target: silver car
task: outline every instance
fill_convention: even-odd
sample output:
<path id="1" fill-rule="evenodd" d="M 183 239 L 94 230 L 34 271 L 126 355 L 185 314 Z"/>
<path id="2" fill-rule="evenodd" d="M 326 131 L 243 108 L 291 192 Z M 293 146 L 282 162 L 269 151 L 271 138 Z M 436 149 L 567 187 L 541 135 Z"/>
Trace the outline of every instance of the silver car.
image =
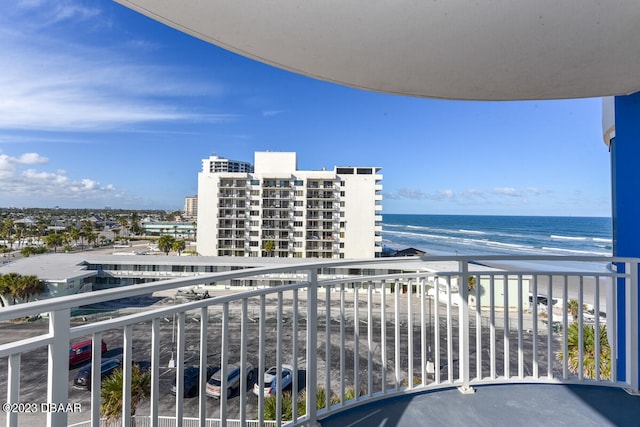
<path id="1" fill-rule="evenodd" d="M 254 376 L 253 366 L 248 362 L 243 376 L 238 365 L 227 365 L 227 397 L 230 397 L 235 390 L 239 390 L 240 386 L 240 379 L 245 377 L 248 383 L 252 381 Z M 206 394 L 210 396 L 219 398 L 221 394 L 221 385 L 222 371 L 218 370 L 208 381 L 205 389 Z"/>

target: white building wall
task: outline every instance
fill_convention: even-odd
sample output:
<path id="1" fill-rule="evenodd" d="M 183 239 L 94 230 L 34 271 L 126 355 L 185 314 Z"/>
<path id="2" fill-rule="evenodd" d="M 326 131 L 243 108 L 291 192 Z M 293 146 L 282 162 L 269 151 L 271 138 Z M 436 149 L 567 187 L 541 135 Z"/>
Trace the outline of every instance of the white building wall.
<path id="1" fill-rule="evenodd" d="M 297 169 L 297 154 L 294 152 L 255 152 L 255 159 L 254 172 L 257 174 L 288 173 L 294 173 Z"/>
<path id="2" fill-rule="evenodd" d="M 376 221 L 379 217 L 381 206 L 376 204 L 376 185 L 382 177 L 376 173 L 378 168 L 354 168 L 354 174 L 341 174 L 340 178 L 344 183 L 341 190 L 344 194 L 341 201 L 344 206 L 340 208 L 344 215 L 344 232 L 342 240 L 344 244 L 344 258 L 372 258 L 381 255 L 381 226 L 376 227 Z M 357 170 L 366 170 L 371 169 L 373 174 L 359 174 Z M 376 239 L 376 230 L 379 234 Z M 375 245 L 377 240 L 380 245 Z"/>
<path id="3" fill-rule="evenodd" d="M 378 168 L 348 168 L 354 173 L 343 176 L 337 173 L 340 168 L 330 171 L 298 171 L 296 153 L 264 152 L 255 154 L 255 173 L 210 173 L 209 161 L 203 161 L 203 168 L 198 177 L 198 212 L 197 249 L 199 254 L 209 256 L 223 255 L 252 256 L 358 258 L 371 258 L 379 255 L 381 251 L 380 220 L 380 191 Z M 229 230 L 227 226 L 221 229 L 220 202 L 229 203 L 229 198 L 220 199 L 221 183 L 225 186 L 232 180 L 244 179 L 247 184 L 242 190 L 235 188 L 221 191 L 243 191 L 246 210 L 235 209 L 235 213 L 243 215 L 239 220 L 235 214 L 229 220 L 232 225 L 244 220 L 246 226 Z M 263 246 L 272 239 L 277 246 L 273 253 L 266 253 Z M 358 173 L 359 169 L 370 173 Z M 242 241 L 238 239 L 236 235 L 242 235 Z"/>
<path id="4" fill-rule="evenodd" d="M 209 173 L 208 170 L 198 173 L 198 200 L 199 206 L 197 220 L 196 244 L 198 253 L 202 255 L 217 255 L 216 249 L 217 241 L 217 227 L 218 199 L 217 195 L 220 176 L 219 174 Z"/>

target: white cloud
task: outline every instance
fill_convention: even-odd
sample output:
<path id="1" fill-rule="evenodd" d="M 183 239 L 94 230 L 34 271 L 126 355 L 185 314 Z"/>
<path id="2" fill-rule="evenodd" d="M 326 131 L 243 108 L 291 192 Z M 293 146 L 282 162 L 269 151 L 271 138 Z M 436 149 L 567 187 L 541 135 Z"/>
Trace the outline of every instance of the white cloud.
<path id="1" fill-rule="evenodd" d="M 524 195 L 523 193 L 519 191 L 514 188 L 508 187 L 498 187 L 493 189 L 493 192 L 498 195 L 503 195 L 513 197 L 523 197 Z"/>
<path id="2" fill-rule="evenodd" d="M 102 185 L 98 181 L 88 178 L 74 179 L 68 176 L 66 170 L 57 170 L 53 172 L 36 169 L 28 166 L 48 164 L 48 159 L 36 153 L 25 153 L 17 157 L 13 157 L 0 153 L 0 176 L 2 180 L 2 186 L 0 186 L 0 200 L 12 200 L 16 198 L 28 198 L 35 203 L 42 200 L 70 201 L 74 200 L 81 201 L 87 198 L 100 199 L 112 196 L 118 193 L 112 184 Z"/>
<path id="3" fill-rule="evenodd" d="M 189 107 L 177 107 L 180 98 L 191 96 L 220 96 L 226 89 L 216 82 L 198 80 L 183 74 L 190 71 L 183 68 L 131 60 L 135 55 L 123 55 L 118 46 L 85 44 L 72 29 L 56 30 L 60 21 L 67 21 L 71 24 L 87 21 L 82 27 L 86 30 L 105 23 L 99 9 L 79 5 L 73 2 L 60 3 L 53 7 L 38 6 L 36 2 L 23 2 L 17 10 L 10 11 L 0 22 L 0 84 L 3 90 L 0 100 L 0 129 L 60 131 L 90 131 L 128 127 L 142 123 L 186 121 L 219 123 L 235 119 L 239 115 L 206 111 L 194 111 Z M 156 49 L 140 39 L 121 48 L 145 50 Z"/>

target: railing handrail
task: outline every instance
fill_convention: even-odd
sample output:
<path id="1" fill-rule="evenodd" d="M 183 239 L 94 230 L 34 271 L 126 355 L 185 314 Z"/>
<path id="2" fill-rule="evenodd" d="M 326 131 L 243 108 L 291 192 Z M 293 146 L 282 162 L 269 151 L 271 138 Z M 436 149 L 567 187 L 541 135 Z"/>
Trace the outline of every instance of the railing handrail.
<path id="1" fill-rule="evenodd" d="M 305 355 L 307 374 L 307 412 L 305 417 L 294 417 L 294 425 L 314 423 L 318 417 L 362 403 L 408 392 L 417 392 L 427 387 L 437 388 L 458 386 L 463 390 L 482 384 L 529 382 L 603 385 L 617 387 L 629 387 L 638 392 L 637 324 L 638 266 L 640 259 L 591 256 L 452 256 L 397 258 L 380 258 L 365 260 L 317 260 L 290 265 L 278 265 L 211 273 L 193 273 L 193 277 L 180 277 L 157 282 L 126 286 L 83 294 L 50 299 L 7 307 L 0 311 L 0 321 L 47 312 L 52 313 L 49 322 L 49 333 L 0 345 L 0 357 L 9 357 L 11 364 L 19 364 L 21 353 L 48 345 L 58 366 L 66 364 L 68 342 L 79 337 L 92 336 L 94 343 L 99 342 L 104 332 L 117 329 L 123 330 L 124 365 L 128 371 L 131 364 L 132 325 L 150 321 L 154 341 L 159 337 L 159 325 L 162 318 L 177 315 L 178 323 L 173 325 L 178 330 L 177 352 L 180 362 L 175 375 L 180 378 L 183 368 L 185 319 L 188 311 L 201 316 L 201 330 L 206 332 L 209 306 L 222 306 L 222 332 L 221 369 L 225 371 L 228 341 L 229 304 L 242 302 L 242 308 L 234 312 L 241 313 L 240 323 L 242 332 L 240 354 L 242 367 L 247 361 L 247 339 L 245 329 L 247 322 L 247 303 L 249 299 L 261 299 L 260 328 L 264 329 L 264 305 L 266 296 L 278 295 L 277 336 L 282 332 L 282 294 L 291 292 L 296 302 L 299 291 L 306 299 L 306 309 L 300 310 L 295 301 L 292 311 L 296 326 L 298 311 L 306 315 Z M 609 338 L 613 340 L 612 349 L 625 348 L 626 366 L 616 365 L 618 360 L 610 359 L 611 379 L 604 379 L 596 372 L 594 381 L 586 380 L 582 364 L 577 377 L 566 375 L 566 347 L 563 347 L 565 372 L 561 375 L 554 368 L 552 362 L 554 355 L 552 347 L 554 329 L 551 320 L 559 321 L 559 315 L 550 309 L 548 324 L 543 326 L 537 310 L 533 310 L 526 320 L 533 328 L 532 372 L 523 375 L 524 362 L 511 362 L 521 370 L 516 375 L 509 367 L 509 333 L 518 321 L 515 338 L 522 340 L 524 335 L 522 322 L 527 276 L 534 276 L 529 292 L 545 291 L 545 286 L 538 286 L 539 277 L 549 276 L 546 285 L 551 293 L 553 277 L 559 276 L 564 283 L 562 329 L 568 329 L 567 314 L 567 278 L 578 277 L 579 319 L 576 323 L 582 340 L 586 323 L 583 314 L 583 278 L 595 277 L 594 308 L 599 313 L 597 302 L 603 291 L 600 287 L 602 277 L 614 293 L 612 312 L 606 310 L 607 320 L 618 318 L 618 310 L 625 311 L 628 321 L 626 338 L 617 336 L 614 331 Z M 295 281 L 295 283 L 260 288 L 244 287 L 243 292 L 216 296 L 202 300 L 184 302 L 73 327 L 70 322 L 70 309 L 75 307 L 215 281 L 239 279 L 269 279 L 271 274 L 281 274 L 280 279 Z M 317 387 L 330 386 L 328 362 L 323 369 L 318 366 L 318 346 L 325 345 L 327 361 L 330 356 L 331 323 L 336 313 L 331 310 L 340 311 L 339 325 L 342 329 L 346 318 L 354 324 L 354 384 L 367 387 L 369 393 L 346 403 L 330 407 L 328 395 L 325 410 L 316 410 L 316 396 L 311 391 Z M 382 368 L 395 371 L 396 388 L 382 389 L 381 394 L 374 390 L 371 373 L 374 342 L 372 320 L 374 310 L 383 310 L 381 323 L 394 330 L 393 334 L 396 346 L 395 367 Z M 422 354 L 419 359 L 424 365 L 426 344 L 424 340 L 426 323 L 435 324 L 434 334 L 428 333 L 430 343 L 434 338 L 436 359 L 434 383 L 428 387 L 425 366 L 420 366 L 422 383 L 413 382 L 415 373 L 413 339 L 406 342 L 407 366 L 400 366 L 400 331 L 409 335 L 420 329 L 422 334 Z M 365 269 L 368 264 L 384 264 L 390 268 L 396 263 L 403 263 L 409 261 L 423 262 L 430 270 L 416 268 L 416 272 L 363 275 L 342 275 L 332 272 L 328 278 L 319 279 L 320 268 L 354 266 Z M 574 265 L 565 265 L 557 270 L 524 269 L 520 266 L 511 268 L 503 266 L 492 268 L 491 261 L 508 261 L 550 261 L 562 263 L 601 262 L 629 265 L 626 269 L 598 271 Z M 52 367 L 57 364 L 49 362 L 49 390 L 64 388 L 68 379 L 68 372 L 53 372 Z M 490 333 L 491 355 L 487 356 L 478 351 L 482 338 L 481 310 L 490 316 L 484 333 Z M 502 330 L 504 373 L 495 370 L 495 353 L 501 351 L 495 336 L 495 329 Z M 8 401 L 15 401 L 19 390 L 19 371 L 10 371 Z M 359 379 L 359 341 L 368 351 L 368 366 L 360 366 L 370 376 Z M 510 319 L 508 292 L 517 292 L 517 320 Z M 480 304 L 480 281 L 489 282 L 488 307 Z M 345 311 L 343 306 L 345 290 L 353 287 L 353 312 Z M 474 291 L 469 291 L 467 286 L 458 286 L 472 276 L 476 277 L 478 284 Z M 206 363 L 206 339 L 201 337 L 201 366 Z M 619 307 L 615 293 L 626 292 L 625 307 Z M 391 310 L 395 310 L 395 317 L 385 320 L 386 298 Z M 433 316 L 425 314 L 425 300 L 435 307 Z M 371 302 L 374 289 L 381 290 L 379 304 Z M 366 324 L 368 336 L 359 335 L 360 321 Z M 317 380 L 316 375 L 326 368 L 326 383 Z M 454 319 L 457 323 L 458 344 L 453 345 Z M 245 383 L 240 391 L 242 409 L 247 392 Z M 159 350 L 156 342 L 152 352 L 157 367 Z M 97 376 L 99 356 L 93 354 L 94 372 Z M 626 370 L 624 381 L 616 376 L 616 369 Z M 177 403 L 176 419 L 182 419 L 182 405 Z M 407 376 L 408 385 L 401 384 L 398 371 Z M 367 310 L 368 318 L 359 318 L 359 310 Z M 433 286 L 445 293 L 428 294 Z M 536 347 L 539 343 L 546 356 L 539 356 Z M 181 401 L 183 390 L 176 391 L 176 402 Z M 436 277 L 444 278 L 442 283 L 425 280 Z M 264 361 L 261 357 L 257 372 L 262 373 Z M 447 368 L 446 379 L 441 379 L 440 370 Z M 92 407 L 100 399 L 92 393 Z M 226 402 L 226 391 L 222 390 L 221 402 Z M 350 285 L 368 283 L 374 286 L 363 287 Z M 395 305 L 384 295 L 388 292 L 395 301 Z M 447 356 L 442 366 L 439 360 L 443 353 Z M 469 340 L 472 333 L 476 338 L 476 346 Z M 609 280 L 624 278 L 624 289 L 620 287 L 621 281 Z M 538 362 L 542 367 L 547 373 L 538 373 Z M 454 289 L 453 277 L 457 277 L 458 289 Z M 495 296 L 495 289 L 503 291 L 503 296 Z M 402 313 L 399 304 L 400 293 L 407 294 L 402 296 Z M 473 362 L 476 366 L 476 374 L 469 369 Z M 340 297 L 340 310 L 331 307 L 338 302 Z M 341 396 L 344 400 L 344 383 L 341 383 Z M 276 338 L 277 352 L 280 356 L 281 348 Z M 604 324 L 598 315 L 595 325 Z M 331 296 L 333 290 L 339 291 L 339 297 Z M 59 393 L 59 399 L 64 400 L 67 393 Z M 561 296 L 554 291 L 552 296 L 555 300 Z M 475 270 L 472 263 L 484 265 Z M 303 356 L 294 350 L 292 357 Z M 470 304 L 470 296 L 474 296 L 477 300 Z M 503 303 L 503 311 L 494 306 Z M 490 374 L 482 373 L 483 365 L 485 370 L 490 370 Z M 241 409 L 241 420 L 247 414 Z M 446 325 L 440 333 L 441 321 Z M 438 348 L 440 340 L 447 343 Z M 301 331 L 294 326 L 295 335 Z M 284 277 L 289 273 L 296 273 L 291 277 Z M 413 316 L 421 316 L 417 323 Z M 278 356 L 278 367 L 283 362 Z M 221 388 L 226 389 L 226 378 Z M 546 337 L 538 343 L 540 335 Z M 226 412 L 221 412 L 221 417 L 226 417 Z M 488 359 L 492 365 L 487 368 Z M 404 289 L 400 285 L 410 285 Z"/>
<path id="2" fill-rule="evenodd" d="M 193 273 L 195 277 L 167 279 L 163 281 L 132 285 L 56 298 L 47 299 L 5 307 L 0 312 L 0 322 L 17 318 L 32 316 L 51 311 L 99 303 L 122 298 L 132 297 L 175 288 L 197 285 L 207 281 L 220 281 L 272 273 L 280 273 L 326 267 L 330 268 L 344 266 L 383 263 L 399 263 L 419 260 L 427 263 L 432 262 L 455 261 L 460 262 L 505 260 L 510 261 L 552 261 L 575 262 L 601 262 L 606 260 L 611 263 L 617 263 L 636 262 L 637 258 L 623 257 L 583 256 L 552 256 L 526 255 L 520 256 L 475 255 L 471 256 L 433 256 L 390 258 L 380 258 L 356 260 L 322 260 L 288 266 L 284 265 L 260 267 L 251 267 L 227 272 Z M 545 274 L 558 274 L 558 272 L 549 272 Z M 247 270 L 251 270 L 251 274 L 247 275 Z"/>

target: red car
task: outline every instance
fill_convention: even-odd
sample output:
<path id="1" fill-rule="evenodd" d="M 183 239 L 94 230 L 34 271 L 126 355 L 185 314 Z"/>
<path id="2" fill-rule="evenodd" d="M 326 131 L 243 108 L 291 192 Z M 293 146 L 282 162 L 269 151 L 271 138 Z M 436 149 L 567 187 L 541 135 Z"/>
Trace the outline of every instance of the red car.
<path id="1" fill-rule="evenodd" d="M 92 356 L 92 340 L 88 340 L 71 345 L 69 352 L 69 365 L 72 366 L 85 362 L 90 361 Z M 101 353 L 103 354 L 107 352 L 107 346 L 103 339 L 101 345 Z"/>

